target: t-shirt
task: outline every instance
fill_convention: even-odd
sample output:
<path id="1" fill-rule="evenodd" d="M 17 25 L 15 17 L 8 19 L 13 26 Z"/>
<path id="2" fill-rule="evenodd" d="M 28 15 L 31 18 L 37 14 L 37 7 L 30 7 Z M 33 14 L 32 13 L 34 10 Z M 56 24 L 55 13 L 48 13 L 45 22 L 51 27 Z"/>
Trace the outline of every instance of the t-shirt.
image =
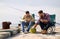
<path id="1" fill-rule="evenodd" d="M 24 15 L 23 20 L 28 21 L 34 21 L 34 18 L 30 15 Z"/>

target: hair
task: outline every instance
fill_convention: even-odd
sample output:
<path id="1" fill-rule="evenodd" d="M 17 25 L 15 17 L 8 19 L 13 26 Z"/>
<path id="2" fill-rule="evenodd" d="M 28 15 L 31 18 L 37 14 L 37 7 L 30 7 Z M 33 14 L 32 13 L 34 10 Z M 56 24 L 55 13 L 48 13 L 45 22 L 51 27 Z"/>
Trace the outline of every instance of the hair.
<path id="1" fill-rule="evenodd" d="M 37 13 L 41 13 L 39 14 L 43 13 L 43 10 L 41 10 Z"/>
<path id="2" fill-rule="evenodd" d="M 18 24 L 18 26 L 21 26 L 21 24 Z"/>
<path id="3" fill-rule="evenodd" d="M 29 11 L 26 11 L 26 14 L 29 14 Z"/>

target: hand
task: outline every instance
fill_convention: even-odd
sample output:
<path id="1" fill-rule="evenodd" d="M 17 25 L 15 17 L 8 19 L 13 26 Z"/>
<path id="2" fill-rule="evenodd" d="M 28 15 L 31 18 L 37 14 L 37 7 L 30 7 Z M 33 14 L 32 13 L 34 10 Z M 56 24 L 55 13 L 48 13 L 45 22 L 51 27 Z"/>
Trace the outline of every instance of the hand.
<path id="1" fill-rule="evenodd" d="M 49 22 L 47 21 L 49 20 L 44 20 L 45 23 Z"/>
<path id="2" fill-rule="evenodd" d="M 37 24 L 36 24 L 31 28 L 36 28 L 37 26 Z"/>
<path id="3" fill-rule="evenodd" d="M 41 22 L 44 22 L 42 21 L 44 20 L 40 19 Z"/>

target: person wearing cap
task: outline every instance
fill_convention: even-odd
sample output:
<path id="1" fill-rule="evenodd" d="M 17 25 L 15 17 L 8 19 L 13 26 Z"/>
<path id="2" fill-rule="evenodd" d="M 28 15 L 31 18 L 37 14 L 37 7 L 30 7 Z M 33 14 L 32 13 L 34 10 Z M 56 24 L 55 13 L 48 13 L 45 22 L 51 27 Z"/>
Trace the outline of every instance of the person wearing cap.
<path id="1" fill-rule="evenodd" d="M 33 23 L 34 25 L 34 18 L 31 16 L 29 11 L 26 11 L 25 15 L 23 17 L 24 22 L 23 20 L 22 23 L 22 31 L 25 32 L 25 28 L 23 27 L 27 26 L 27 30 L 26 30 L 28 33 L 31 27 Z"/>
<path id="2" fill-rule="evenodd" d="M 38 13 L 39 17 L 40 17 L 38 21 L 36 22 L 38 23 L 34 23 L 36 24 L 32 27 L 36 28 L 38 24 L 39 24 L 42 30 L 41 33 L 45 34 L 45 32 L 46 34 L 50 24 L 50 15 L 48 13 L 44 13 L 43 10 L 40 10 Z"/>

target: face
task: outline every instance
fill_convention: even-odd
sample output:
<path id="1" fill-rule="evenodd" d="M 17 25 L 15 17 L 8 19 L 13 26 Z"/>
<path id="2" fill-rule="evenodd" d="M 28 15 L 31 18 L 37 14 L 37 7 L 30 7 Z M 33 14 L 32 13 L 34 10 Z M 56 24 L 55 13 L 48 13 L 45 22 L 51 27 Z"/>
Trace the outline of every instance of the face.
<path id="1" fill-rule="evenodd" d="M 40 17 L 43 17 L 45 15 L 43 13 L 39 14 L 41 13 L 38 13 Z"/>
<path id="2" fill-rule="evenodd" d="M 26 15 L 30 15 L 28 12 Z"/>

